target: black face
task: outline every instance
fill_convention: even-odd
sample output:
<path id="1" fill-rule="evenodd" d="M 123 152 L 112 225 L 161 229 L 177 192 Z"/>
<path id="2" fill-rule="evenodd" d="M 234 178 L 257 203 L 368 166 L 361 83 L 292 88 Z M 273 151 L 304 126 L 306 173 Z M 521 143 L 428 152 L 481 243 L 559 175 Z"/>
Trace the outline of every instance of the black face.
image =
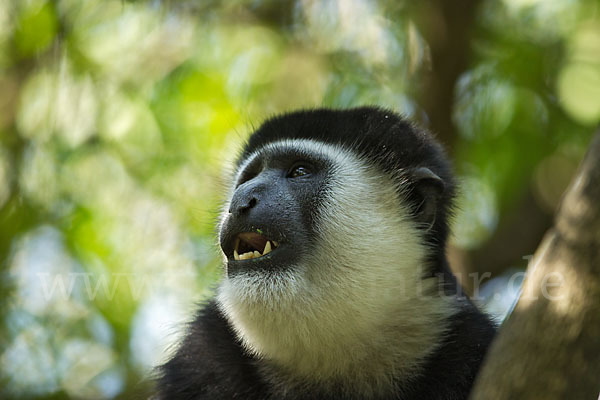
<path id="1" fill-rule="evenodd" d="M 244 271 L 257 269 L 271 271 L 289 268 L 297 264 L 299 259 L 311 249 L 314 237 L 313 224 L 315 213 L 322 192 L 325 186 L 327 163 L 292 149 L 267 153 L 253 159 L 251 163 L 245 167 L 241 174 L 230 203 L 230 208 L 224 218 L 220 234 L 220 243 L 223 251 L 227 258 L 227 275 L 231 276 Z"/>
<path id="2" fill-rule="evenodd" d="M 395 179 L 412 210 L 419 226 L 423 229 L 426 240 L 436 247 L 435 253 L 443 258 L 448 229 L 448 216 L 452 207 L 454 194 L 454 181 L 449 163 L 440 144 L 429 134 L 410 123 L 399 115 L 389 110 L 371 107 L 361 107 L 347 110 L 321 109 L 303 110 L 277 116 L 266 121 L 252 134 L 241 155 L 242 161 L 261 148 L 271 143 L 283 140 L 310 140 L 314 142 L 339 146 L 367 161 L 368 165 L 374 165 Z"/>

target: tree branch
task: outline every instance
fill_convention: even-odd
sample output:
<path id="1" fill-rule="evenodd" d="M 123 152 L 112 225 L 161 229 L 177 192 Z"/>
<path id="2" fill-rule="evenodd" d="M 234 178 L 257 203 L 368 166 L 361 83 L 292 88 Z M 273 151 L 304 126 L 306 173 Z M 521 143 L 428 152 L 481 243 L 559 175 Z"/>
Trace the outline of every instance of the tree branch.
<path id="1" fill-rule="evenodd" d="M 521 297 L 513 313 L 502 327 L 489 352 L 470 399 L 572 399 L 597 399 L 600 389 L 600 131 L 595 137 L 575 178 L 566 192 L 556 216 L 554 226 L 545 236 L 529 266 Z"/>

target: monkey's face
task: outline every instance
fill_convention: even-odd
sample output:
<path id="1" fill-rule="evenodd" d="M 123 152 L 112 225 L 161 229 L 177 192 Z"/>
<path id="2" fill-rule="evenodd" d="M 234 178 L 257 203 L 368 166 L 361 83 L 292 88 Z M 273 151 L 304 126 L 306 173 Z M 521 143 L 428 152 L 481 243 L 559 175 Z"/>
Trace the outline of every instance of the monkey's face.
<path id="1" fill-rule="evenodd" d="M 297 267 L 301 262 L 314 248 L 314 240 L 317 234 L 315 230 L 315 218 L 331 173 L 331 163 L 326 159 L 315 154 L 309 154 L 291 146 L 271 146 L 254 155 L 241 166 L 236 177 L 235 187 L 220 227 L 220 244 L 226 259 L 226 269 L 228 277 L 253 271 L 276 274 Z"/>
<path id="2" fill-rule="evenodd" d="M 423 281 L 427 248 L 410 207 L 403 196 L 402 179 L 395 179 L 355 154 L 341 147 L 308 140 L 292 140 L 270 143 L 251 155 L 241 166 L 221 223 L 220 239 L 225 258 L 227 274 L 219 288 L 218 297 L 219 305 L 250 352 L 268 357 L 278 357 L 286 364 L 293 364 L 308 348 L 329 348 L 336 343 L 350 343 L 359 336 L 368 341 L 367 328 L 384 326 L 390 315 L 399 315 L 404 323 L 416 332 L 423 332 L 419 325 L 430 308 L 429 297 L 419 295 L 420 290 L 431 291 L 435 284 L 432 280 Z M 314 364 L 308 361 L 302 368 L 309 372 Z"/>
<path id="3" fill-rule="evenodd" d="M 249 156 L 239 167 L 230 199 L 225 208 L 220 227 L 220 242 L 225 258 L 226 278 L 221 288 L 230 295 L 247 302 L 275 301 L 280 305 L 287 300 L 294 301 L 300 298 L 322 301 L 341 292 L 350 294 L 355 286 L 376 296 L 381 295 L 381 288 L 392 282 L 412 282 L 405 277 L 420 274 L 417 269 L 398 273 L 397 265 L 410 258 L 410 268 L 421 259 L 422 240 L 398 186 L 399 182 L 344 148 L 308 140 L 288 140 L 268 144 Z"/>

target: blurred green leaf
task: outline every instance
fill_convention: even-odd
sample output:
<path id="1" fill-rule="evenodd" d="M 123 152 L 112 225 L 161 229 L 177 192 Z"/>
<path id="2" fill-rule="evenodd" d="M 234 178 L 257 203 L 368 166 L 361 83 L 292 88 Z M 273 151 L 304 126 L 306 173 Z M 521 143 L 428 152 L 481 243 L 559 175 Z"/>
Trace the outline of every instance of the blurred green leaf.
<path id="1" fill-rule="evenodd" d="M 25 1 L 21 3 L 21 9 L 18 18 L 17 27 L 14 33 L 14 41 L 18 54 L 22 57 L 29 57 L 47 48 L 53 41 L 58 31 L 58 22 L 53 3 L 45 1 L 35 1 Z"/>

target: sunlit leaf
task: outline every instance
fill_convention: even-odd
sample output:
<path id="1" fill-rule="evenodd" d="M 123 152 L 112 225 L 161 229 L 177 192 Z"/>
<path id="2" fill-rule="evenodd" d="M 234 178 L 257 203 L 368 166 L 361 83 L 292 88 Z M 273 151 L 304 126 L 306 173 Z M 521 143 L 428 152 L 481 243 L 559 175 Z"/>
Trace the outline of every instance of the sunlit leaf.
<path id="1" fill-rule="evenodd" d="M 33 55 L 43 50 L 50 45 L 58 31 L 58 22 L 52 2 L 36 0 L 30 1 L 23 1 L 19 16 L 19 20 L 14 35 L 15 45 L 18 52 L 21 56 L 26 57 Z"/>

